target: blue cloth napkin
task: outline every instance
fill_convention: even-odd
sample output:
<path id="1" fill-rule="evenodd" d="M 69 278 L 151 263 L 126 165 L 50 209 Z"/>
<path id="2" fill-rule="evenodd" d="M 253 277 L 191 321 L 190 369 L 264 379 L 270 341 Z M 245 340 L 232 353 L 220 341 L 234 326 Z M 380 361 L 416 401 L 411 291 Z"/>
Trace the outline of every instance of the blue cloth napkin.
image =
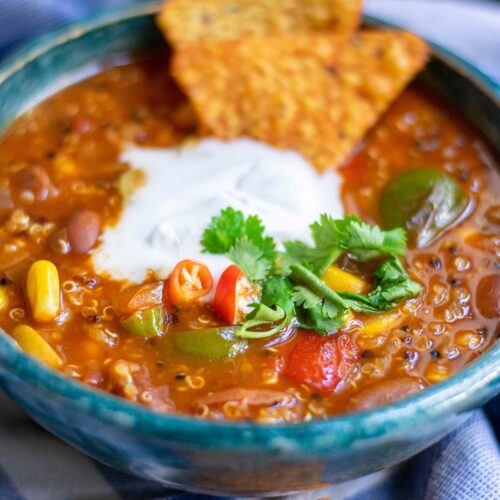
<path id="1" fill-rule="evenodd" d="M 153 482 L 136 478 L 97 463 L 66 445 L 42 429 L 0 392 L 0 500 L 133 499 L 154 499 L 215 498 L 204 495 L 191 494 L 164 487 Z M 327 489 L 293 497 L 302 500 L 311 500 L 323 497 L 350 500 L 500 500 L 500 454 L 498 444 L 500 429 L 500 397 L 486 406 L 486 411 L 474 411 L 463 425 L 441 441 L 395 469 L 379 473 Z M 461 2 L 414 0 L 367 0 L 367 9 L 369 13 L 410 28 L 445 45 L 447 29 L 454 28 L 449 33 L 449 47 L 461 53 L 463 57 L 478 65 L 493 78 L 499 75 L 500 47 L 500 4 L 491 0 L 476 0 L 469 2 Z M 128 3 L 121 0 L 0 0 L 0 58 L 30 38 L 75 19 L 85 16 L 99 8 Z M 465 38 L 468 42 L 462 46 L 456 42 Z M 448 15 L 435 16 L 436 9 Z"/>

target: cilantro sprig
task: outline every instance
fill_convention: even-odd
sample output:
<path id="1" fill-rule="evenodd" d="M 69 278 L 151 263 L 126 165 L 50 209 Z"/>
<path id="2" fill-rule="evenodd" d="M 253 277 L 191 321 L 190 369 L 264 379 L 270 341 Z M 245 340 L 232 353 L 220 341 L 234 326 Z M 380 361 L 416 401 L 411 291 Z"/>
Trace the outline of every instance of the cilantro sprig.
<path id="1" fill-rule="evenodd" d="M 222 210 L 220 215 L 213 217 L 210 224 L 203 232 L 201 243 L 204 253 L 221 254 L 227 254 L 246 274 L 250 280 L 257 281 L 264 279 L 273 268 L 276 257 L 276 247 L 273 238 L 264 234 L 265 229 L 259 217 L 254 214 L 246 218 L 242 212 L 229 207 Z"/>
<path id="2" fill-rule="evenodd" d="M 343 252 L 347 252 L 353 257 L 360 261 L 367 261 L 387 255 L 404 255 L 406 246 L 406 232 L 401 228 L 396 228 L 389 231 L 384 231 L 377 226 L 371 226 L 363 222 L 359 217 L 352 215 L 337 220 L 326 214 L 322 214 L 319 221 L 313 223 L 310 227 L 314 246 L 309 246 L 303 242 L 294 240 L 285 243 L 286 253 L 286 262 L 306 263 L 320 276 L 340 257 Z"/>
<path id="3" fill-rule="evenodd" d="M 409 277 L 398 256 L 404 255 L 406 248 L 406 232 L 400 228 L 385 231 L 377 226 L 370 226 L 356 216 L 350 215 L 338 220 L 324 213 L 310 227 L 313 246 L 297 240 L 284 242 L 284 252 L 278 252 L 274 240 L 265 234 L 265 228 L 258 216 L 252 215 L 246 218 L 242 212 L 229 207 L 212 219 L 204 234 L 201 242 L 204 252 L 228 255 L 246 274 L 251 281 L 259 282 L 262 290 L 260 302 L 251 305 L 251 310 L 236 334 L 245 338 L 262 338 L 276 334 L 292 322 L 296 322 L 300 326 L 327 335 L 335 332 L 345 324 L 349 310 L 370 314 L 374 314 L 396 308 L 399 302 L 420 293 L 420 286 Z M 374 284 L 372 291 L 366 294 L 332 291 L 321 278 L 326 270 L 343 254 L 361 262 L 385 258 L 373 274 Z"/>
<path id="4" fill-rule="evenodd" d="M 378 267 L 374 274 L 377 283 L 374 289 L 366 295 L 347 292 L 341 292 L 339 293 L 346 302 L 349 308 L 359 312 L 368 313 L 376 313 L 389 310 L 395 308 L 401 300 L 417 295 L 420 291 L 420 286 L 415 281 L 411 280 L 399 259 L 392 255 Z"/>

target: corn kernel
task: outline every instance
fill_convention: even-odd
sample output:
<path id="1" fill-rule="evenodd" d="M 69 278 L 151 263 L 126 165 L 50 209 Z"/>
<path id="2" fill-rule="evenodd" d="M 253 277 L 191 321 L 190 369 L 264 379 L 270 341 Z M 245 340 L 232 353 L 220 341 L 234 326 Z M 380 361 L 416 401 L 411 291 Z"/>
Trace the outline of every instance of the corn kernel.
<path id="1" fill-rule="evenodd" d="M 476 349 L 482 342 L 482 337 L 478 334 L 474 332 L 470 331 L 460 331 L 455 335 L 454 339 L 454 343 L 460 347 L 472 350 Z"/>
<path id="2" fill-rule="evenodd" d="M 378 334 L 386 330 L 395 325 L 398 321 L 400 317 L 400 312 L 393 312 L 395 313 L 384 314 L 378 315 L 363 322 L 362 333 L 368 336 L 373 336 Z"/>
<path id="3" fill-rule="evenodd" d="M 53 263 L 43 260 L 34 262 L 28 272 L 26 288 L 28 301 L 30 305 L 33 318 L 37 321 L 44 322 L 50 321 L 54 319 L 58 316 L 60 309 L 60 305 L 59 278 L 57 269 Z"/>
<path id="4" fill-rule="evenodd" d="M 427 368 L 426 373 L 426 378 L 431 382 L 436 383 L 445 380 L 449 377 L 450 373 L 450 369 L 448 364 L 442 363 L 431 362 Z"/>
<path id="5" fill-rule="evenodd" d="M 29 326 L 25 325 L 19 325 L 14 330 L 12 336 L 24 352 L 34 357 L 40 361 L 54 368 L 56 368 L 62 365 L 62 361 L 58 354 L 53 349 L 43 338 L 39 333 Z"/>
<path id="6" fill-rule="evenodd" d="M 64 155 L 57 155 L 55 159 L 54 158 L 54 163 L 56 170 L 59 175 L 66 176 L 71 176 L 76 174 L 78 169 L 77 166 L 73 160 Z"/>
<path id="7" fill-rule="evenodd" d="M 345 271 L 333 265 L 324 273 L 323 280 L 327 285 L 328 287 L 337 292 L 367 293 L 368 285 L 363 279 L 351 273 Z"/>
<path id="8" fill-rule="evenodd" d="M 123 173 L 120 177 L 118 181 L 118 190 L 123 199 L 127 199 L 131 197 L 138 188 L 144 185 L 146 176 L 142 170 L 138 169 L 132 169 Z"/>
<path id="9" fill-rule="evenodd" d="M 0 311 L 2 311 L 8 304 L 8 298 L 6 290 L 2 287 L 0 287 Z"/>

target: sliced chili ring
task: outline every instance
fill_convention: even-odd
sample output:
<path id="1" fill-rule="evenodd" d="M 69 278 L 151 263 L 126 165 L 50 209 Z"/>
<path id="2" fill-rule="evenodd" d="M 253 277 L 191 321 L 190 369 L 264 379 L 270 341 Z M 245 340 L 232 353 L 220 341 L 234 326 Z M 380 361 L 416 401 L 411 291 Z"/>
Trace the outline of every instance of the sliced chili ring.
<path id="1" fill-rule="evenodd" d="M 231 325 L 239 324 L 244 319 L 247 306 L 251 303 L 258 301 L 259 289 L 248 281 L 246 274 L 237 265 L 230 265 L 222 274 L 217 284 L 212 305 L 214 311 L 226 324 Z"/>
<path id="2" fill-rule="evenodd" d="M 208 294 L 211 290 L 213 285 L 213 280 L 208 267 L 203 264 L 187 259 L 178 263 L 166 281 L 164 289 L 164 299 L 166 303 L 173 305 L 192 304 Z"/>

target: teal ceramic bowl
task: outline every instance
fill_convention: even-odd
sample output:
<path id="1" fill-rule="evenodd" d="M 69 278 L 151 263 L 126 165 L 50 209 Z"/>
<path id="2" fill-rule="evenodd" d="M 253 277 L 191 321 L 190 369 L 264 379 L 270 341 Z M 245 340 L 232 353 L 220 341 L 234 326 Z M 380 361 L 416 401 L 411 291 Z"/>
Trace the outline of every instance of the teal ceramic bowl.
<path id="1" fill-rule="evenodd" d="M 245 422 L 231 423 L 205 421 L 178 415 L 158 414 L 115 397 L 86 387 L 42 366 L 19 351 L 6 334 L 0 332 L 0 386 L 42 426 L 88 455 L 113 467 L 173 486 L 190 490 L 222 494 L 253 495 L 269 495 L 312 488 L 323 483 L 337 483 L 382 469 L 407 459 L 440 439 L 465 420 L 469 411 L 478 407 L 500 391 L 500 344 L 496 345 L 457 375 L 405 401 L 372 411 L 295 425 L 259 425 Z M 56 90 L 98 69 L 99 64 L 143 52 L 164 43 L 154 24 L 153 14 L 159 5 L 155 2 L 103 14 L 40 39 L 0 66 L 0 129 L 4 129 L 16 116 Z M 488 137 L 493 144 L 500 145 L 500 111 L 494 96 L 494 84 L 477 71 L 436 46 L 433 60 L 421 78 L 423 82 L 453 102 L 455 107 Z"/>

